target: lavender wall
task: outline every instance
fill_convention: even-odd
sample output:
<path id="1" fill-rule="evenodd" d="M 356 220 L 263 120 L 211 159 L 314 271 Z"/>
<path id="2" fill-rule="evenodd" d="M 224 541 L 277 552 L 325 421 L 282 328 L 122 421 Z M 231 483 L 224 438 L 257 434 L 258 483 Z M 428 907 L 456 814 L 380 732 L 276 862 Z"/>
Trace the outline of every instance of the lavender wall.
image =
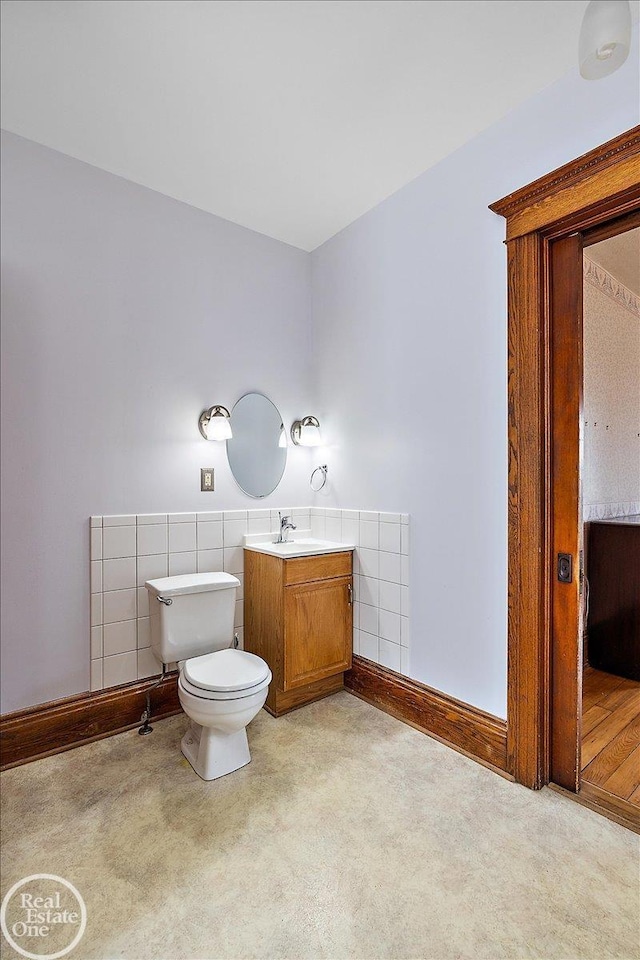
<path id="1" fill-rule="evenodd" d="M 2 331 L 3 531 L 2 712 L 89 689 L 88 517 L 92 514 L 181 511 L 309 503 L 309 451 L 292 449 L 283 483 L 267 501 L 253 501 L 240 492 L 229 473 L 223 444 L 205 443 L 197 431 L 199 411 L 215 402 L 230 405 L 253 388 L 265 393 L 279 406 L 286 424 L 316 408 L 310 395 L 309 304 L 309 255 L 13 135 L 3 133 L 3 252 Z M 216 465 L 216 493 L 199 493 L 199 468 Z"/>
<path id="2" fill-rule="evenodd" d="M 489 203 L 638 123 L 637 38 L 632 59 L 610 79 L 590 84 L 573 75 L 552 86 L 344 230 L 312 254 L 312 303 L 315 359 L 319 369 L 320 417 L 334 444 L 326 453 L 334 486 L 323 502 L 368 509 L 409 511 L 412 518 L 411 621 L 411 676 L 504 718 L 506 712 L 506 274 L 503 221 L 486 209 Z"/>

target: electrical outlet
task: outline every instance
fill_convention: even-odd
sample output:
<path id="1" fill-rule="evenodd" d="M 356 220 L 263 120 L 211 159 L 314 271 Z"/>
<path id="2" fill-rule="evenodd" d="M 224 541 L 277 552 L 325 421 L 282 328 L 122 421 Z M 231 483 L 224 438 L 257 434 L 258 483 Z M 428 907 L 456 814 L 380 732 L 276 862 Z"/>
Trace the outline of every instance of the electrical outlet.
<path id="1" fill-rule="evenodd" d="M 201 492 L 210 492 L 214 491 L 214 468 L 201 468 Z"/>

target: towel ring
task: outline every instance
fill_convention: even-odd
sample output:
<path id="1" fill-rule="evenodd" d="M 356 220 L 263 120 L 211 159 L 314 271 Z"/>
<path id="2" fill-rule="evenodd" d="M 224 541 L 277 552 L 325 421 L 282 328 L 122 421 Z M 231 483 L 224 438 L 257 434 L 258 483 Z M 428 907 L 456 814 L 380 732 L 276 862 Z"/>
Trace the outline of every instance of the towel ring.
<path id="1" fill-rule="evenodd" d="M 327 465 L 317 466 L 312 473 L 310 479 L 310 483 L 311 489 L 315 492 L 319 492 L 324 486 L 326 484 L 328 469 Z M 317 474 L 320 474 L 319 482 L 315 479 Z"/>

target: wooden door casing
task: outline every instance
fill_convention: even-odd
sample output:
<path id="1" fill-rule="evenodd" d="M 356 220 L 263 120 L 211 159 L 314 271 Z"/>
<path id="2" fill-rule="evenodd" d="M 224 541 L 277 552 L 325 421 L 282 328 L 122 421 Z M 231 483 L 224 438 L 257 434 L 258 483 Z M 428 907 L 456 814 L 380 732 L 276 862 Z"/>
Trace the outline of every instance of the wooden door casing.
<path id="1" fill-rule="evenodd" d="M 352 578 L 349 576 L 290 585 L 284 588 L 284 622 L 285 626 L 284 647 L 284 691 L 351 669 L 352 658 Z"/>
<path id="2" fill-rule="evenodd" d="M 583 377 L 582 296 L 583 286 L 582 239 L 578 232 L 550 244 L 551 430 L 551 555 L 549 559 L 549 575 L 551 583 L 551 672 L 550 777 L 553 782 L 571 791 L 578 791 L 580 783 L 581 706 L 582 700 L 582 617 L 581 613 L 582 557 L 582 533 L 580 487 Z M 572 582 L 560 582 L 558 578 L 558 556 L 566 553 L 572 557 Z"/>

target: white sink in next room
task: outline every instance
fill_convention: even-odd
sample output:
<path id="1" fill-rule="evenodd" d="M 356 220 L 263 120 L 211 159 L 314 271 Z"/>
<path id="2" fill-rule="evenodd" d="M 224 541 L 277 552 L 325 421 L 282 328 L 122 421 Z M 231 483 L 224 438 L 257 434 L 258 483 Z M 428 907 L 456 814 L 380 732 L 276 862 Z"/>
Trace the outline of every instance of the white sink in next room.
<path id="1" fill-rule="evenodd" d="M 350 543 L 341 543 L 304 536 L 279 543 L 273 542 L 274 534 L 268 536 L 250 535 L 245 536 L 244 548 L 282 558 L 287 558 L 327 554 L 348 551 L 355 549 L 355 545 Z"/>

